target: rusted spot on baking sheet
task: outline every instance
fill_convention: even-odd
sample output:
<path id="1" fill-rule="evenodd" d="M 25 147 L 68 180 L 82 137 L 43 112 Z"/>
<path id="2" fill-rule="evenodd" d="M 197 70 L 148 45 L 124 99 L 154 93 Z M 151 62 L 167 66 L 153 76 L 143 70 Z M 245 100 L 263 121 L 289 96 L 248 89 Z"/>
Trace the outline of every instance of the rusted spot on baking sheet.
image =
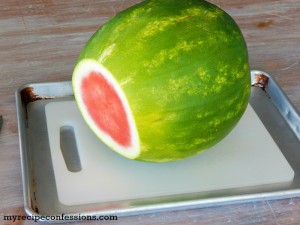
<path id="1" fill-rule="evenodd" d="M 268 85 L 269 77 L 263 74 L 259 73 L 257 73 L 254 78 L 255 80 L 253 84 L 251 85 L 253 86 L 262 88 L 264 91 L 267 85 Z"/>
<path id="2" fill-rule="evenodd" d="M 37 100 L 40 100 L 51 99 L 47 97 L 43 97 L 35 94 L 34 92 L 34 88 L 32 87 L 27 87 L 25 88 L 20 92 L 22 101 L 25 105 L 26 107 L 28 103 L 33 102 Z"/>
<path id="3" fill-rule="evenodd" d="M 39 213 L 38 204 L 37 206 L 36 191 L 36 182 L 35 178 L 34 169 L 31 170 L 32 174 L 32 191 L 31 204 L 31 208 L 37 213 Z"/>

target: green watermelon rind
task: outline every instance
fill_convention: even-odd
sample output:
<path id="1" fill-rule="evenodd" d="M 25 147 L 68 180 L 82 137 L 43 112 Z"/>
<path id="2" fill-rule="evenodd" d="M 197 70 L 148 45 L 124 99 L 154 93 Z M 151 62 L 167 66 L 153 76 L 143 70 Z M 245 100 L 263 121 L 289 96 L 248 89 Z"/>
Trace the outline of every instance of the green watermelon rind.
<path id="1" fill-rule="evenodd" d="M 236 23 L 226 12 L 207 2 L 194 0 L 178 1 L 148 0 L 140 3 L 121 12 L 111 19 L 92 36 L 85 46 L 78 59 L 78 64 L 84 60 L 94 60 L 107 69 L 114 77 L 127 99 L 135 122 L 140 144 L 140 154 L 136 156 L 137 160 L 158 162 L 179 160 L 194 155 L 207 149 L 219 142 L 234 128 L 245 111 L 250 95 L 250 74 L 247 47 L 241 31 Z M 75 71 L 73 78 L 77 76 Z"/>

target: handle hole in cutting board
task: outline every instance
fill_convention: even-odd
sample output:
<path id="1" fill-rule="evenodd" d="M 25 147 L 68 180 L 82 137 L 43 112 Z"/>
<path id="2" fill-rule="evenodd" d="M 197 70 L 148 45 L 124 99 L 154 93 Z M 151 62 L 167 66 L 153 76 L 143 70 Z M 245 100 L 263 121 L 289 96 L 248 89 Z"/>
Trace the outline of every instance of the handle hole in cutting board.
<path id="1" fill-rule="evenodd" d="M 61 127 L 60 128 L 60 146 L 67 169 L 71 172 L 78 172 L 82 169 L 78 151 L 75 135 L 74 128 L 71 126 L 63 126 Z"/>

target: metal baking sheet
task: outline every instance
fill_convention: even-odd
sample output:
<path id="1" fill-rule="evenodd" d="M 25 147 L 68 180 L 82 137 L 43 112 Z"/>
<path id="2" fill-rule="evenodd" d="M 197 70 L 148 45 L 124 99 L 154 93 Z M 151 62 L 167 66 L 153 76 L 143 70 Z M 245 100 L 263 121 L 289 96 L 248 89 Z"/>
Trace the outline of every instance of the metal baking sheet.
<path id="1" fill-rule="evenodd" d="M 294 181 L 287 183 L 273 184 L 195 193 L 137 199 L 91 204 L 66 206 L 60 203 L 58 199 L 51 159 L 45 116 L 45 105 L 50 102 L 70 100 L 74 99 L 70 81 L 51 83 L 36 83 L 26 84 L 18 88 L 16 92 L 16 98 L 22 171 L 24 202 L 24 207 L 27 214 L 32 216 L 47 215 L 60 215 L 75 216 L 79 214 L 92 216 L 103 215 L 109 215 L 126 216 L 146 213 L 197 208 L 266 199 L 276 199 L 300 196 L 300 119 L 299 114 L 275 81 L 272 76 L 262 71 L 251 70 L 252 88 L 250 103 L 253 108 L 295 172 Z M 49 222 L 58 222 L 56 219 Z"/>

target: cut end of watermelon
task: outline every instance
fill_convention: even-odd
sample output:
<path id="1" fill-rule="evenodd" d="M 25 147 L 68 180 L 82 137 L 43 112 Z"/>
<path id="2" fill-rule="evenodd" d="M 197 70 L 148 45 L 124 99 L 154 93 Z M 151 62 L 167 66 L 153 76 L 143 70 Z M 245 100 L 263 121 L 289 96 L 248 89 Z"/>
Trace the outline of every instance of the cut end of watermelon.
<path id="1" fill-rule="evenodd" d="M 133 115 L 126 97 L 119 84 L 108 70 L 102 65 L 95 60 L 85 59 L 80 62 L 76 67 L 73 74 L 73 81 L 74 94 L 81 113 L 86 122 L 93 132 L 107 145 L 112 149 L 124 156 L 131 159 L 134 159 L 140 155 L 139 139 Z"/>

